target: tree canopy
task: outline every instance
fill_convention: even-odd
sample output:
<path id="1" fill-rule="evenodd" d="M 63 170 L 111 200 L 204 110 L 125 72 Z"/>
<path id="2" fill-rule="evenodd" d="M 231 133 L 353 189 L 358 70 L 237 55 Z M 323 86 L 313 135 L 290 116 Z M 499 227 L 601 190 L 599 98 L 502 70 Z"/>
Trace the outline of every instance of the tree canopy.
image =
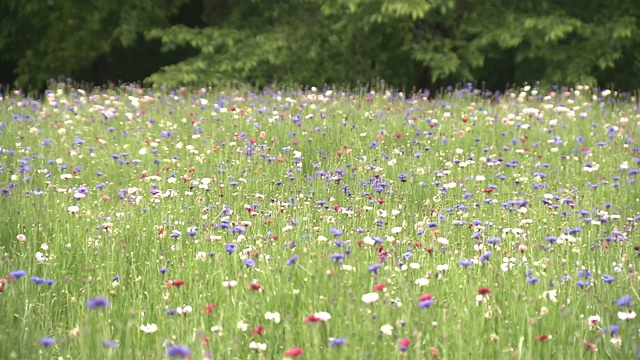
<path id="1" fill-rule="evenodd" d="M 635 76 L 640 70 L 640 36 L 638 24 L 640 9 L 633 0 L 586 1 L 560 0 L 292 0 L 275 1 L 253 0 L 201 0 L 201 17 L 197 23 L 168 25 L 168 19 L 179 10 L 182 3 L 167 0 L 67 1 L 25 1 L 9 0 L 0 4 L 6 27 L 0 30 L 0 48 L 4 57 L 18 60 L 17 72 L 21 81 L 40 80 L 62 73 L 73 73 L 81 62 L 92 60 L 118 43 L 124 46 L 131 45 L 133 37 L 144 32 L 148 40 L 160 40 L 165 51 L 190 48 L 191 52 L 172 64 L 164 67 L 145 79 L 146 83 L 170 86 L 245 83 L 264 85 L 275 83 L 314 85 L 325 83 L 354 85 L 383 79 L 398 86 L 424 88 L 464 81 L 486 81 L 491 87 L 503 87 L 509 83 L 536 82 L 571 84 L 580 83 L 610 85 L 630 89 L 640 87 L 640 80 Z"/>

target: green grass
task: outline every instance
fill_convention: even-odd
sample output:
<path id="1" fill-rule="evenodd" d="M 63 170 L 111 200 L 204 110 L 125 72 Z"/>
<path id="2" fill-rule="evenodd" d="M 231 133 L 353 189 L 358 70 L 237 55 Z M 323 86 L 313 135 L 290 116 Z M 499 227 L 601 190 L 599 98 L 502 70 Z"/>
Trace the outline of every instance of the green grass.
<path id="1" fill-rule="evenodd" d="M 169 357 L 168 349 L 176 344 L 189 348 L 192 358 L 229 359 L 282 358 L 288 349 L 300 347 L 308 359 L 483 358 L 525 359 L 634 358 L 638 339 L 638 319 L 621 320 L 618 313 L 637 308 L 637 240 L 640 209 L 636 170 L 640 163 L 637 99 L 615 93 L 605 97 L 588 89 L 538 95 L 531 88 L 508 91 L 498 102 L 469 90 L 450 92 L 434 100 L 416 96 L 408 99 L 390 90 L 369 93 L 273 91 L 262 93 L 201 91 L 172 94 L 131 87 L 90 93 L 63 86 L 37 101 L 17 93 L 5 94 L 0 104 L 0 276 L 5 277 L 0 299 L 0 359 L 144 359 Z M 87 300 L 106 296 L 109 307 L 89 310 Z M 330 320 L 306 323 L 310 314 L 328 311 Z M 434 305 L 421 309 L 419 297 L 431 293 Z M 166 314 L 184 305 L 193 307 L 189 314 Z M 361 298 L 374 291 L 381 297 L 368 305 Z M 631 295 L 632 305 L 619 307 L 616 300 Z M 280 323 L 265 318 L 266 312 L 279 312 Z M 34 283 L 32 276 L 56 281 L 51 285 Z M 141 325 L 157 324 L 157 332 L 145 333 Z M 267 346 L 259 353 L 249 347 L 253 341 Z M 22 269 L 27 275 L 17 280 L 8 273 Z M 46 348 L 38 342 L 45 336 L 56 342 Z M 615 338 L 605 331 L 612 325 L 620 326 Z M 333 338 L 346 338 L 342 346 L 329 346 Z M 398 345 L 405 338 L 412 339 L 405 352 Z M 590 327 L 588 318 L 597 314 L 601 320 Z M 102 346 L 102 341 L 116 341 L 116 348 Z M 381 268 L 374 274 L 368 268 L 379 262 Z M 604 282 L 603 274 L 614 276 L 615 282 Z M 223 282 L 237 281 L 237 287 L 224 287 Z M 464 258 L 473 262 L 468 268 L 459 264 Z M 333 236 L 331 228 L 343 230 L 342 236 Z M 491 292 L 477 300 L 480 288 Z M 230 243 L 237 245 L 233 254 L 226 251 Z M 245 220 L 252 224 L 235 230 Z M 591 277 L 577 276 L 589 269 Z M 263 334 L 251 334 L 260 325 Z"/>

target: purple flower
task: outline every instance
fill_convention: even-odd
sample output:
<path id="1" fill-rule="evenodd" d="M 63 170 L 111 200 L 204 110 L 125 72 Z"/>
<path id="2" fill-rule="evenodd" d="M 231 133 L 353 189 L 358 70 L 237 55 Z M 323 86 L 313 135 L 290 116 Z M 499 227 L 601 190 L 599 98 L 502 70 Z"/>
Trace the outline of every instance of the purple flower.
<path id="1" fill-rule="evenodd" d="M 51 337 L 43 337 L 39 339 L 39 343 L 44 346 L 47 347 L 53 346 L 55 343 L 55 339 Z"/>
<path id="2" fill-rule="evenodd" d="M 534 276 L 535 277 L 528 277 L 526 278 L 526 282 L 529 284 L 534 284 L 538 282 L 539 280 L 539 278 Z"/>
<path id="3" fill-rule="evenodd" d="M 578 280 L 576 283 L 577 286 L 581 288 L 584 288 L 586 284 L 585 283 L 583 280 Z"/>
<path id="4" fill-rule="evenodd" d="M 585 277 L 590 279 L 592 277 L 592 273 L 591 270 L 585 270 L 587 271 L 579 270 L 578 273 L 578 277 Z"/>
<path id="5" fill-rule="evenodd" d="M 225 246 L 225 251 L 230 254 L 236 251 L 236 245 L 233 243 L 227 243 Z"/>
<path id="6" fill-rule="evenodd" d="M 432 299 L 426 299 L 428 300 L 420 301 L 419 304 L 419 308 L 421 309 L 425 308 L 429 308 L 434 304 L 434 300 Z"/>
<path id="7" fill-rule="evenodd" d="M 617 300 L 617 305 L 620 307 L 627 307 L 631 305 L 632 303 L 632 297 L 629 295 L 627 295 Z"/>
<path id="8" fill-rule="evenodd" d="M 466 268 L 472 266 L 473 264 L 473 260 L 463 259 L 459 261 L 459 263 L 460 265 Z"/>
<path id="9" fill-rule="evenodd" d="M 343 345 L 346 343 L 346 338 L 342 337 L 338 337 L 340 338 L 336 338 L 330 341 L 330 347 L 342 346 Z"/>
<path id="10" fill-rule="evenodd" d="M 614 324 L 607 327 L 603 327 L 602 331 L 605 333 L 609 332 L 612 335 L 610 336 L 615 336 L 619 331 L 619 326 Z"/>
<path id="11" fill-rule="evenodd" d="M 256 266 L 255 265 L 255 261 L 252 259 L 245 259 L 244 262 L 245 266 L 250 267 Z"/>
<path id="12" fill-rule="evenodd" d="M 330 228 L 329 231 L 332 235 L 337 236 L 342 236 L 343 232 L 341 229 L 334 228 Z"/>
<path id="13" fill-rule="evenodd" d="M 487 239 L 487 243 L 493 245 L 497 244 L 502 240 L 498 237 L 493 236 L 495 237 L 490 237 Z"/>
<path id="14" fill-rule="evenodd" d="M 105 340 L 101 342 L 101 345 L 104 347 L 110 348 L 114 348 L 118 346 L 118 344 L 116 341 L 110 340 Z"/>
<path id="15" fill-rule="evenodd" d="M 236 226 L 232 229 L 232 233 L 236 234 L 237 233 L 244 233 L 246 232 L 246 228 L 242 226 Z"/>
<path id="16" fill-rule="evenodd" d="M 162 274 L 166 273 L 167 269 L 166 267 L 161 267 L 159 270 L 160 273 Z"/>
<path id="17" fill-rule="evenodd" d="M 604 273 L 601 277 L 604 282 L 606 283 L 610 283 L 616 280 L 615 279 L 613 276 L 605 274 Z"/>
<path id="18" fill-rule="evenodd" d="M 190 350 L 186 347 L 178 345 L 172 345 L 167 351 L 167 355 L 170 357 L 182 358 L 186 358 L 190 356 Z"/>
<path id="19" fill-rule="evenodd" d="M 27 274 L 25 270 L 17 270 L 9 273 L 9 277 L 16 278 L 14 279 L 18 279 L 22 277 L 26 276 L 26 273 Z"/>
<path id="20" fill-rule="evenodd" d="M 104 308 L 109 307 L 109 301 L 104 297 L 96 297 L 98 298 L 89 299 L 86 304 L 89 309 L 91 309 Z"/>
<path id="21" fill-rule="evenodd" d="M 170 237 L 176 239 L 180 237 L 181 237 L 181 232 L 179 230 L 175 230 L 171 233 Z"/>
<path id="22" fill-rule="evenodd" d="M 343 264 L 345 256 L 344 254 L 337 253 L 335 254 L 330 255 L 331 260 L 336 263 L 341 264 Z"/>
<path id="23" fill-rule="evenodd" d="M 379 263 L 377 263 L 368 267 L 368 271 L 374 273 L 382 267 L 383 266 Z"/>
<path id="24" fill-rule="evenodd" d="M 481 255 L 479 259 L 483 264 L 489 259 L 492 254 L 492 252 L 491 251 L 487 251 Z"/>
<path id="25" fill-rule="evenodd" d="M 294 264 L 298 259 L 298 255 L 296 254 L 295 254 L 286 262 L 287 266 L 290 266 Z"/>

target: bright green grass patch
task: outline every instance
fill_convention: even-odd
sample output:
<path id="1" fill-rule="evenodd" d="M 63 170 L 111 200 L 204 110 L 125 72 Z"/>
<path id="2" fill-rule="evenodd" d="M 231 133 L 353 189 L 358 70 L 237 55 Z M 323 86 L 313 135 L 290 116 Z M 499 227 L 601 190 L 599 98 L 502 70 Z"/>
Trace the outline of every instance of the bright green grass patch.
<path id="1" fill-rule="evenodd" d="M 459 90 L 433 100 L 418 95 L 408 98 L 388 90 L 372 93 L 298 91 L 158 93 L 130 87 L 91 93 L 61 87 L 39 101 L 7 93 L 0 103 L 0 230 L 2 291 L 0 295 L 0 359 L 47 359 L 160 358 L 185 356 L 228 359 L 281 358 L 299 347 L 309 359 L 477 358 L 570 359 L 601 357 L 627 359 L 635 356 L 639 329 L 634 310 L 638 301 L 637 242 L 640 209 L 637 176 L 639 165 L 637 100 L 617 94 L 596 93 L 585 89 L 543 94 L 529 88 L 508 92 L 497 101 L 471 89 Z"/>

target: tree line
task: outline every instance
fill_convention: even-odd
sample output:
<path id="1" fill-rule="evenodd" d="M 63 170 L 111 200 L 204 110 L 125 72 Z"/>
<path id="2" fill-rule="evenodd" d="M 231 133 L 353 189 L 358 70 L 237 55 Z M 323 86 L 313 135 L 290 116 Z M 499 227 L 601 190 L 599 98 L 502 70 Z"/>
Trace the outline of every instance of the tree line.
<path id="1" fill-rule="evenodd" d="M 635 0 L 553 0 L 251 0 L 3 0 L 0 4 L 0 80 L 23 88 L 42 89 L 50 78 L 66 77 L 101 84 L 111 81 L 143 81 L 146 85 L 187 86 L 249 84 L 257 86 L 276 84 L 318 85 L 326 83 L 354 86 L 383 80 L 398 87 L 423 89 L 470 81 L 490 89 L 499 89 L 526 82 L 569 85 L 579 83 L 634 90 L 640 87 L 640 9 Z"/>

